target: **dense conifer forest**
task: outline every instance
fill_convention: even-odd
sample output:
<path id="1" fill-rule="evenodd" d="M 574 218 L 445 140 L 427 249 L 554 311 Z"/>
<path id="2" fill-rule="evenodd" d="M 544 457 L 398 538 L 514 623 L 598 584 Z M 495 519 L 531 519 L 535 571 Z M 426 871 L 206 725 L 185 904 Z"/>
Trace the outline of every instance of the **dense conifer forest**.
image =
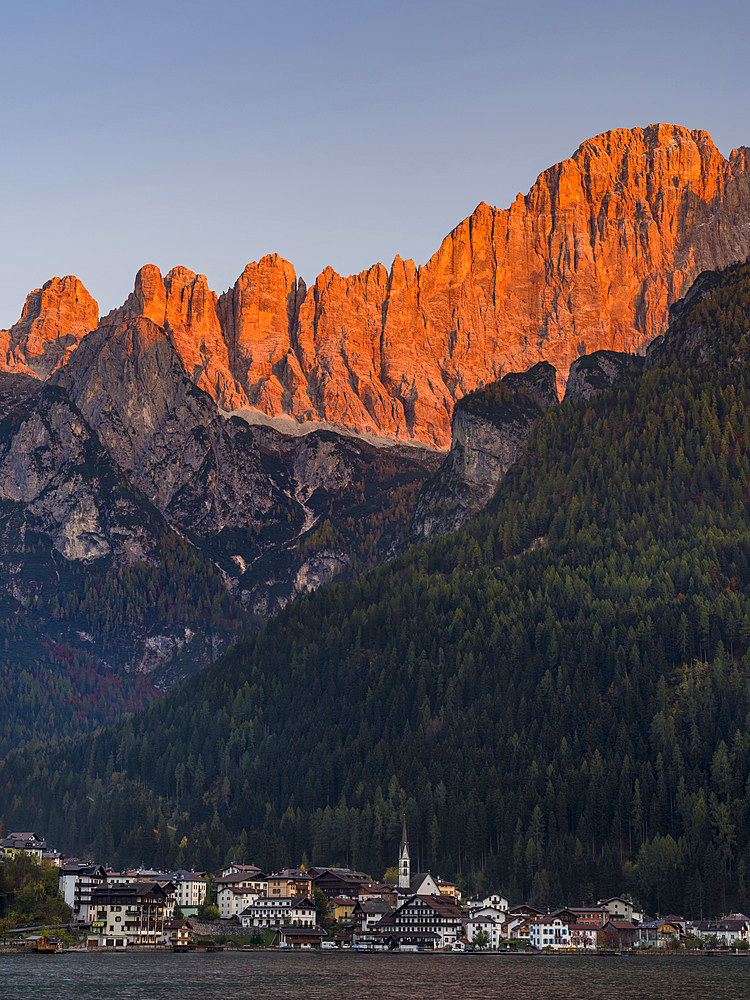
<path id="1" fill-rule="evenodd" d="M 91 738 L 11 754 L 0 768 L 0 811 L 7 826 L 39 829 L 60 848 L 89 846 L 101 861 L 213 866 L 232 856 L 268 867 L 299 860 L 348 864 L 380 874 L 394 859 L 405 806 L 415 866 L 463 876 L 471 888 L 496 884 L 512 898 L 556 904 L 630 890 L 652 912 L 716 913 L 750 906 L 750 379 L 747 336 L 750 325 L 750 265 L 702 278 L 641 373 L 627 373 L 595 400 L 553 407 L 536 425 L 522 458 L 508 474 L 488 508 L 456 534 L 413 547 L 389 564 L 296 602 L 216 663 L 146 710 Z"/>

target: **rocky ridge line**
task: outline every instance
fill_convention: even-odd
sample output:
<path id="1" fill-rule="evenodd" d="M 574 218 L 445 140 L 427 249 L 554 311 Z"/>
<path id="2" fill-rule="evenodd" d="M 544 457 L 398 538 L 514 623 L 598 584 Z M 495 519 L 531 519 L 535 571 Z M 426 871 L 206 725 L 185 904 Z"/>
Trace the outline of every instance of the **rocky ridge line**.
<path id="1" fill-rule="evenodd" d="M 447 448 L 454 403 L 469 391 L 544 360 L 556 367 L 558 395 L 577 356 L 597 351 L 640 352 L 666 328 L 668 309 L 698 273 L 750 257 L 750 151 L 743 147 L 724 159 L 706 132 L 661 124 L 643 128 L 610 130 L 583 143 L 571 157 L 543 172 L 525 197 L 520 194 L 507 211 L 482 204 L 450 233 L 423 268 L 397 256 L 389 272 L 382 264 L 346 278 L 327 268 L 308 289 L 289 262 L 274 254 L 248 265 L 233 288 L 217 298 L 203 277 L 179 266 L 163 277 L 153 264 L 140 269 L 133 294 L 106 322 L 116 325 L 141 315 L 166 328 L 191 378 L 225 409 L 254 408 L 268 415 L 329 422 L 357 431 Z M 8 370 L 32 371 L 44 378 L 47 364 L 31 364 L 39 348 L 13 333 L 22 322 L 0 336 Z"/>

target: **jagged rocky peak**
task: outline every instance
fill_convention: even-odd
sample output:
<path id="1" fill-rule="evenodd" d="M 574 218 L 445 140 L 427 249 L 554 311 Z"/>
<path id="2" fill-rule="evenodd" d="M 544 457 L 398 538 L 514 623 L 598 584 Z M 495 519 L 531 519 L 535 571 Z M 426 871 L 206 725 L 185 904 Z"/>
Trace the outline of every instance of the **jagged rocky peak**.
<path id="1" fill-rule="evenodd" d="M 413 529 L 416 534 L 428 537 L 454 530 L 487 503 L 502 478 L 519 456 L 534 423 L 551 406 L 557 403 L 557 372 L 548 362 L 539 362 L 525 373 L 510 373 L 501 380 L 467 395 L 456 405 L 453 416 L 451 449 L 440 469 L 425 485 L 420 496 L 413 521 Z"/>
<path id="2" fill-rule="evenodd" d="M 292 384 L 297 377 L 302 378 L 297 359 L 291 347 L 300 305 L 306 294 L 305 282 L 297 279 L 293 265 L 275 253 L 247 265 L 234 286 L 218 299 L 217 310 L 228 352 L 230 369 L 250 404 L 273 416 L 286 411 L 283 381 Z M 256 373 L 253 381 L 248 380 L 249 371 Z M 306 416 L 300 412 L 293 415 Z"/>
<path id="3" fill-rule="evenodd" d="M 28 295 L 19 321 L 8 330 L 0 331 L 0 371 L 20 372 L 45 379 L 68 358 L 82 338 L 98 325 L 98 304 L 75 276 L 69 275 L 64 277 L 54 277 Z"/>
<path id="4" fill-rule="evenodd" d="M 644 357 L 623 352 L 600 351 L 580 357 L 571 366 L 565 392 L 564 401 L 569 402 L 590 398 L 611 387 L 617 377 L 625 370 L 641 370 L 644 363 Z"/>
<path id="5" fill-rule="evenodd" d="M 134 290 L 123 305 L 109 314 L 102 324 L 117 326 L 132 318 L 144 317 L 166 330 L 190 377 L 197 385 L 210 393 L 221 407 L 237 409 L 249 404 L 241 387 L 232 376 L 228 348 L 217 313 L 217 296 L 208 286 L 206 277 L 181 266 L 171 269 L 163 279 L 157 265 L 143 265 L 136 275 Z"/>
<path id="6" fill-rule="evenodd" d="M 461 397 L 505 373 L 524 370 L 544 359 L 557 369 L 558 395 L 562 395 L 571 365 L 582 355 L 600 351 L 640 353 L 665 330 L 668 310 L 701 271 L 726 266 L 750 257 L 750 150 L 741 147 L 724 160 L 706 132 L 662 124 L 609 131 L 584 142 L 571 156 L 541 173 L 526 196 L 519 195 L 507 210 L 482 204 L 450 233 L 423 268 L 396 256 L 389 273 L 381 263 L 346 278 L 327 267 L 308 289 L 290 263 L 274 253 L 248 265 L 234 286 L 217 299 L 202 276 L 179 266 L 163 277 L 153 264 L 140 270 L 132 296 L 107 320 L 118 325 L 125 317 L 142 316 L 166 329 L 191 379 L 228 411 L 253 407 L 268 415 L 318 421 L 443 449 L 450 445 L 452 408 Z M 5 368 L 32 371 L 24 353 L 15 354 L 5 331 Z M 46 361 L 36 364 L 43 376 L 51 369 Z"/>
<path id="7" fill-rule="evenodd" d="M 525 197 L 521 196 L 505 211 L 483 203 L 450 233 L 423 268 L 397 257 L 389 273 L 381 264 L 345 278 L 328 267 L 307 290 L 288 262 L 274 254 L 251 265 L 216 305 L 229 360 L 201 371 L 201 384 L 226 406 L 251 405 L 268 414 L 313 419 L 441 448 L 448 448 L 454 402 L 478 386 L 494 381 L 501 372 L 522 371 L 545 359 L 558 370 L 558 394 L 562 394 L 571 364 L 583 353 L 601 350 L 639 352 L 664 329 L 668 308 L 699 271 L 746 258 L 750 252 L 750 169 L 747 150 L 738 150 L 726 161 L 705 133 L 665 124 L 644 128 L 612 130 L 583 143 L 571 157 L 543 172 Z M 225 385 L 240 386 L 234 400 Z"/>

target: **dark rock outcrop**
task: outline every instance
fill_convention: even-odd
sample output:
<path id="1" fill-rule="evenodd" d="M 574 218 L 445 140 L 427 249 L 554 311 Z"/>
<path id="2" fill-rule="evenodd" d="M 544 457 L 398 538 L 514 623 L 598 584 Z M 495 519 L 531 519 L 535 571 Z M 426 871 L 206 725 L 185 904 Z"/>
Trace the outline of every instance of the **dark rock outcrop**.
<path id="1" fill-rule="evenodd" d="M 511 373 L 498 382 L 467 395 L 456 405 L 453 416 L 451 449 L 437 474 L 426 483 L 419 498 L 412 525 L 415 533 L 428 538 L 457 528 L 487 503 L 503 476 L 518 458 L 534 423 L 557 399 L 555 369 L 546 362 L 540 362 L 524 373 Z"/>
<path id="2" fill-rule="evenodd" d="M 571 402 L 583 399 L 588 399 L 609 388 L 620 374 L 626 370 L 640 371 L 645 363 L 642 356 L 610 351 L 597 351 L 590 355 L 585 355 L 574 361 L 570 368 L 564 400 Z"/>

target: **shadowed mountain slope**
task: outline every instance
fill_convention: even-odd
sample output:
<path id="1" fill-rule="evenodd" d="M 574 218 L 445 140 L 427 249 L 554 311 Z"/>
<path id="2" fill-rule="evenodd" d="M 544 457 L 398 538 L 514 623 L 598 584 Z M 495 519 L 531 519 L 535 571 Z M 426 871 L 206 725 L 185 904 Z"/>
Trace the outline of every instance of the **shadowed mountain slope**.
<path id="1" fill-rule="evenodd" d="M 626 373 L 600 397 L 550 408 L 534 426 L 521 458 L 507 473 L 489 507 L 455 534 L 415 546 L 391 563 L 344 585 L 332 585 L 295 603 L 221 660 L 141 715 L 64 750 L 13 754 L 0 768 L 2 810 L 8 825 L 41 826 L 65 847 L 71 839 L 124 862 L 145 853 L 164 863 L 215 864 L 236 850 L 267 866 L 304 853 L 380 872 L 394 855 L 404 806 L 415 852 L 435 868 L 505 885 L 510 895 L 546 904 L 581 896 L 591 884 L 602 894 L 631 889 L 651 911 L 712 912 L 747 906 L 748 829 L 750 577 L 750 469 L 749 266 L 702 281 L 707 295 L 689 299 L 643 373 Z"/>

